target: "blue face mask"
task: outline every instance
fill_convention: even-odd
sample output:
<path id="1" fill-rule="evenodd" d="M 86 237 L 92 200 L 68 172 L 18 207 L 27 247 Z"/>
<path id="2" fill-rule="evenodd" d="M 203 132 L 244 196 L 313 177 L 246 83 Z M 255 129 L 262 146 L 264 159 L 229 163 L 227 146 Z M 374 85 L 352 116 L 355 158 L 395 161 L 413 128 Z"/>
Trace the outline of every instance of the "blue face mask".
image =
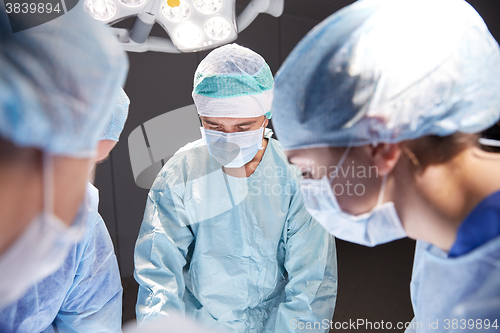
<path id="1" fill-rule="evenodd" d="M 257 130 L 251 131 L 228 133 L 201 128 L 202 135 L 208 146 L 210 154 L 222 165 L 227 168 L 240 168 L 252 160 L 258 152 L 259 150 L 263 149 L 262 143 L 264 131 L 264 125 Z"/>
<path id="2" fill-rule="evenodd" d="M 366 246 L 374 246 L 392 241 L 398 239 L 407 237 L 398 216 L 393 203 L 391 202 L 382 203 L 384 195 L 385 187 L 387 176 L 384 175 L 377 205 L 372 211 L 359 215 L 352 215 L 342 211 L 332 190 L 331 183 L 336 175 L 329 179 L 325 176 L 321 179 L 305 179 L 301 180 L 301 188 L 305 205 L 312 217 L 316 220 L 331 234 L 340 239 Z M 340 160 L 336 170 L 340 168 L 350 150 L 349 146 Z"/>

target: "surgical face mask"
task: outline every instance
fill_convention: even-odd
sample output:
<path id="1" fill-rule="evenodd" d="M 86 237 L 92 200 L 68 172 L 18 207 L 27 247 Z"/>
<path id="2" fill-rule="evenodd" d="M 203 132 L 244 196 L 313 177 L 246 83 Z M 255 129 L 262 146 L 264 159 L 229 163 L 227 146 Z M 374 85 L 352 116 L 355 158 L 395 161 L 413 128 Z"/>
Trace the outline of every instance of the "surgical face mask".
<path id="1" fill-rule="evenodd" d="M 62 266 L 72 246 L 81 239 L 85 231 L 85 220 L 88 209 L 85 204 L 81 205 L 74 223 L 71 227 L 66 226 L 53 212 L 53 201 L 54 195 L 53 186 L 53 169 L 51 156 L 44 156 L 43 175 L 43 211 L 34 218 L 15 242 L 0 258 L 0 309 L 20 298 L 31 286 L 54 272 Z"/>
<path id="2" fill-rule="evenodd" d="M 203 138 L 207 144 L 210 154 L 222 165 L 227 168 L 240 168 L 252 160 L 258 152 L 259 150 L 263 149 L 262 143 L 264 131 L 264 126 L 262 125 L 258 130 L 251 131 L 228 133 L 201 128 Z"/>
<path id="3" fill-rule="evenodd" d="M 384 195 L 385 187 L 387 176 L 384 176 L 379 195 L 377 206 L 370 212 L 359 215 L 352 215 L 342 211 L 333 192 L 331 184 L 336 175 L 330 179 L 325 176 L 321 179 L 305 179 L 301 180 L 301 188 L 306 208 L 314 219 L 318 221 L 329 233 L 340 239 L 354 243 L 371 247 L 406 237 L 406 235 L 398 216 L 393 203 L 391 202 L 382 203 Z M 350 149 L 348 148 L 340 160 L 336 170 L 339 170 Z"/>

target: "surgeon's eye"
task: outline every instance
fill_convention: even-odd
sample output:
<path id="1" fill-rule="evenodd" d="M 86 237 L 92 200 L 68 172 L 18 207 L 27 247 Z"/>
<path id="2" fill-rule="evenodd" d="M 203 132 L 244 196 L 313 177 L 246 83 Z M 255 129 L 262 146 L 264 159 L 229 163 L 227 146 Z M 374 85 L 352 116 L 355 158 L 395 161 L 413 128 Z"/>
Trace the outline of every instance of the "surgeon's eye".
<path id="1" fill-rule="evenodd" d="M 249 127 L 237 127 L 237 130 L 241 132 L 247 131 L 251 128 Z"/>
<path id="2" fill-rule="evenodd" d="M 302 170 L 301 174 L 304 179 L 312 179 L 313 177 L 312 170 L 310 169 L 305 169 L 307 170 Z"/>

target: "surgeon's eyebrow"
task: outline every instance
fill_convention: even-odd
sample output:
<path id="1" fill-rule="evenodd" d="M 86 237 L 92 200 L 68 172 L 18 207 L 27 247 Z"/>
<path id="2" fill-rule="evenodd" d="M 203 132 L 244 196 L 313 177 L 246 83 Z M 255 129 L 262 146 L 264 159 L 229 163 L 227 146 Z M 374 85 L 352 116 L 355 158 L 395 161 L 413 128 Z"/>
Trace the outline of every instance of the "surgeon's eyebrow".
<path id="1" fill-rule="evenodd" d="M 251 125 L 256 123 L 257 122 L 256 120 L 254 121 L 245 122 L 234 125 L 235 126 L 239 127 L 240 126 L 246 126 Z"/>
<path id="2" fill-rule="evenodd" d="M 256 120 L 254 121 L 248 121 L 237 124 L 233 125 L 237 127 L 238 127 L 251 125 L 256 123 L 258 121 Z M 202 119 L 202 121 L 210 125 L 215 126 L 222 126 L 222 125 L 208 120 Z"/>
<path id="3" fill-rule="evenodd" d="M 221 125 L 214 122 L 203 119 L 202 120 L 202 121 L 210 125 L 217 126 L 221 126 Z"/>

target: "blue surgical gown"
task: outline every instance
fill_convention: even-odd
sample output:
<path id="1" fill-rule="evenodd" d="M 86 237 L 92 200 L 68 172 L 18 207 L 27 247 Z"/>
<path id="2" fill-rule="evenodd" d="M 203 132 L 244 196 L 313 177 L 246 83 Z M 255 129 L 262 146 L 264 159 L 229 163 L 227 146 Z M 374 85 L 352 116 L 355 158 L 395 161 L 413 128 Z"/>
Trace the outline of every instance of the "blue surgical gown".
<path id="1" fill-rule="evenodd" d="M 468 249 L 463 254 L 451 256 L 438 248 L 422 241 L 417 241 L 411 287 L 411 295 L 415 316 L 411 327 L 405 332 L 466 332 L 483 331 L 488 324 L 490 330 L 497 330 L 491 326 L 495 325 L 500 329 L 500 236 L 490 235 L 484 233 L 485 226 L 489 226 L 488 230 L 499 230 L 495 226 L 500 226 L 500 202 L 498 194 L 494 194 L 478 205 L 460 227 L 454 249 Z M 477 239 L 485 239 L 482 244 L 478 243 Z M 474 224 L 480 229 L 472 231 Z"/>
<path id="2" fill-rule="evenodd" d="M 210 157 L 207 147 L 202 140 L 189 144 L 176 153 L 160 171 L 149 193 L 144 217 L 135 249 L 135 277 L 140 285 L 136 310 L 139 323 L 147 322 L 175 311 L 190 315 L 208 327 L 217 331 L 240 332 L 300 332 L 302 326 L 305 332 L 325 332 L 332 317 L 335 304 L 337 287 L 336 254 L 334 239 L 308 213 L 304 206 L 298 182 L 300 176 L 297 168 L 289 165 L 278 141 L 270 138 L 272 132 L 267 130 L 265 135 L 269 140 L 263 158 L 254 173 L 249 178 L 237 178 L 226 175 L 216 161 Z"/>
<path id="3" fill-rule="evenodd" d="M 81 240 L 73 246 L 62 267 L 52 274 L 33 286 L 16 302 L 0 310 L 0 332 L 36 333 L 41 332 L 76 332 L 80 333 L 93 332 L 121 332 L 122 296 L 122 287 L 117 262 L 112 243 L 106 227 L 97 210 L 98 204 L 98 190 L 88 183 L 87 194 L 91 197 L 86 218 L 87 223 L 85 234 Z"/>

